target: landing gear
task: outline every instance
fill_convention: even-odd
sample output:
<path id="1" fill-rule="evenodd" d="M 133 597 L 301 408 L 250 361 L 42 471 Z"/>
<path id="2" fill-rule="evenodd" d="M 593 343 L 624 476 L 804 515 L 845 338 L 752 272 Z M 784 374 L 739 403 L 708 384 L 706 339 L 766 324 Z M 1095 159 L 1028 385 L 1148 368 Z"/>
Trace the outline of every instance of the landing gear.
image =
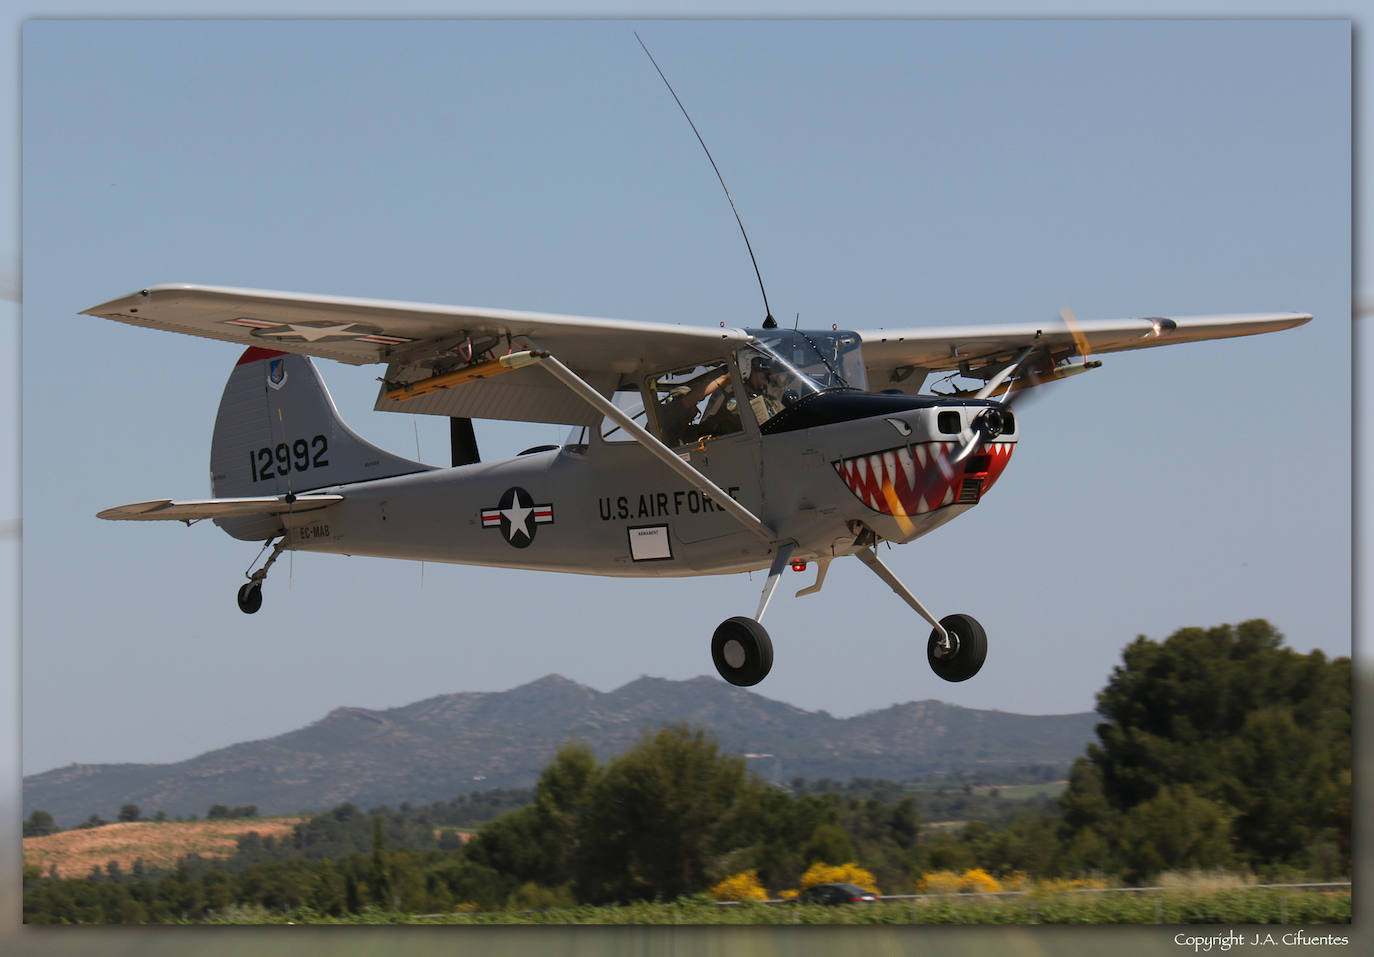
<path id="1" fill-rule="evenodd" d="M 949 682 L 960 682 L 973 677 L 980 669 L 986 657 L 987 647 L 986 633 L 980 623 L 972 617 L 964 614 L 952 614 L 941 619 L 940 623 L 945 633 L 943 637 L 939 630 L 932 630 L 928 643 L 927 650 L 929 664 L 937 676 Z"/>
<path id="2" fill-rule="evenodd" d="M 255 572 L 246 573 L 249 581 L 240 587 L 237 594 L 237 605 L 244 614 L 255 614 L 262 607 L 262 585 L 271 566 L 286 547 L 287 539 L 284 535 L 274 547 L 266 562 Z M 273 543 L 269 538 L 262 549 L 264 550 Z"/>
<path id="3" fill-rule="evenodd" d="M 768 675 L 773 662 L 773 646 L 768 633 L 758 621 L 740 615 L 726 620 L 715 630 L 711 644 L 712 658 L 719 673 L 728 682 L 736 686 L 745 687 L 756 685 Z"/>
<path id="4" fill-rule="evenodd" d="M 728 682 L 739 687 L 750 687 L 762 681 L 771 669 L 773 661 L 773 649 L 771 640 L 761 621 L 782 574 L 795 547 L 795 543 L 789 542 L 777 546 L 754 619 L 738 616 L 726 620 L 714 632 L 711 644 L 712 657 L 718 672 Z"/>
<path id="5" fill-rule="evenodd" d="M 937 676 L 947 681 L 958 682 L 971 678 L 981 669 L 987 654 L 986 633 L 976 619 L 964 614 L 949 615 L 937 621 L 931 614 L 879 559 L 871 547 L 864 547 L 855 552 L 856 556 L 887 584 L 900 597 L 933 626 L 927 648 L 929 664 Z"/>
<path id="6" fill-rule="evenodd" d="M 256 613 L 260 609 L 262 602 L 262 591 L 260 582 L 249 581 L 238 589 L 237 600 L 239 609 L 246 614 Z"/>

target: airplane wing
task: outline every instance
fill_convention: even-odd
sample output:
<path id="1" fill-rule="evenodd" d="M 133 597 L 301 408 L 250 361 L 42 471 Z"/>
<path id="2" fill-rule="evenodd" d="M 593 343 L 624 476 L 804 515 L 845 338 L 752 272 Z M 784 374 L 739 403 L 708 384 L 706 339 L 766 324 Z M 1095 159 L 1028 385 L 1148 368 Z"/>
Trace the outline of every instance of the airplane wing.
<path id="1" fill-rule="evenodd" d="M 396 384 L 414 382 L 468 366 L 483 357 L 530 349 L 550 352 L 606 396 L 621 383 L 651 372 L 708 362 L 749 337 L 740 331 L 494 309 L 309 295 L 238 288 L 160 284 L 84 310 L 84 314 L 147 327 L 341 361 L 350 364 L 388 363 L 387 374 L 375 407 L 380 410 L 553 423 L 592 424 L 601 420 L 582 403 L 569 402 L 566 388 L 532 367 L 470 380 L 460 389 L 446 388 L 398 400 L 386 396 Z"/>
<path id="2" fill-rule="evenodd" d="M 1041 324 L 1015 324 L 861 331 L 869 388 L 876 391 L 891 388 L 915 392 L 928 374 L 964 370 L 996 370 L 1005 367 L 1017 353 L 1028 347 L 1042 349 L 1059 359 L 1084 352 L 1074 337 L 1080 336 L 1089 355 L 1278 331 L 1307 323 L 1313 316 L 1299 313 L 1267 313 L 1166 318 L 1162 317 L 1081 321 L 1074 330 L 1058 319 Z"/>
<path id="3" fill-rule="evenodd" d="M 158 500 L 114 507 L 97 513 L 98 518 L 110 520 L 172 520 L 188 522 L 204 519 L 241 518 L 318 510 L 343 500 L 343 496 L 338 494 L 305 494 L 297 496 L 272 496 L 178 501 Z"/>

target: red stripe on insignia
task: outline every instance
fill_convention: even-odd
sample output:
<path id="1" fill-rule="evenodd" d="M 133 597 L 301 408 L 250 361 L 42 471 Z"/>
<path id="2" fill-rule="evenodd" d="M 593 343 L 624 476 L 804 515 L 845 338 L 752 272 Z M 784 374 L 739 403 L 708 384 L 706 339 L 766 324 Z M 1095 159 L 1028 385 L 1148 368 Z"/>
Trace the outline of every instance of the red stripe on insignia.
<path id="1" fill-rule="evenodd" d="M 241 356 L 235 366 L 261 360 L 267 359 L 287 354 L 281 351 L 267 349 L 260 347 L 254 346 L 248 348 Z"/>

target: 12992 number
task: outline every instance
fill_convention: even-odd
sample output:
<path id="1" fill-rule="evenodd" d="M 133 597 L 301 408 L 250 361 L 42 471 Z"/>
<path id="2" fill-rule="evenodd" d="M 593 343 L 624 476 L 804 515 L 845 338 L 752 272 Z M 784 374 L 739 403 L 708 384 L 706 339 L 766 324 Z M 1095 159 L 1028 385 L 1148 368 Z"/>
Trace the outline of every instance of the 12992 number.
<path id="1" fill-rule="evenodd" d="M 328 441 L 325 435 L 316 435 L 309 439 L 298 438 L 291 442 L 278 443 L 275 447 L 264 447 L 250 451 L 250 473 L 253 482 L 267 481 L 275 477 L 285 476 L 294 471 L 301 472 L 327 466 Z"/>

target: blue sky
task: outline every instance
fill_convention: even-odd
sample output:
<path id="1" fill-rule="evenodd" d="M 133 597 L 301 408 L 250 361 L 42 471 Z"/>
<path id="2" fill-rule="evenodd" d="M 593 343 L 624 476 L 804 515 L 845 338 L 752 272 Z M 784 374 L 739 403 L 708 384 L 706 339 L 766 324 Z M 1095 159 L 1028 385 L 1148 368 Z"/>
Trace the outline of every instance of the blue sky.
<path id="1" fill-rule="evenodd" d="M 231 598 L 256 550 L 209 527 L 99 523 L 95 511 L 124 501 L 205 495 L 209 430 L 235 348 L 76 316 L 80 309 L 146 284 L 183 281 L 515 308 L 703 325 L 754 325 L 763 312 L 745 250 L 707 162 L 631 33 L 639 28 L 706 137 L 746 220 L 776 315 L 854 328 L 1050 320 L 1067 304 L 1082 318 L 1270 310 L 1308 310 L 1320 318 L 1297 332 L 1119 356 L 1025 408 L 1018 460 L 981 508 L 887 558 L 929 606 L 975 614 L 990 632 L 989 664 L 973 682 L 939 683 L 923 662 L 925 626 L 860 566 L 835 568 L 819 597 L 776 599 L 767 617 L 778 660 L 762 694 L 844 716 L 921 697 L 1036 714 L 1088 710 L 1127 641 L 1190 626 L 1267 616 L 1300 648 L 1349 653 L 1349 31 L 1342 22 L 722 22 L 48 22 L 30 22 L 24 32 L 24 771 L 77 762 L 167 761 L 301 726 L 339 705 L 387 708 L 443 692 L 505 689 L 555 671 L 604 691 L 644 674 L 682 679 L 711 671 L 706 640 L 717 622 L 755 607 L 761 576 L 634 582 L 302 554 L 275 567 L 262 614 L 242 617 Z M 371 412 L 378 370 L 325 365 L 321 368 L 347 421 L 387 449 L 443 462 L 445 424 Z M 513 454 L 562 430 L 478 423 L 484 455 Z"/>

